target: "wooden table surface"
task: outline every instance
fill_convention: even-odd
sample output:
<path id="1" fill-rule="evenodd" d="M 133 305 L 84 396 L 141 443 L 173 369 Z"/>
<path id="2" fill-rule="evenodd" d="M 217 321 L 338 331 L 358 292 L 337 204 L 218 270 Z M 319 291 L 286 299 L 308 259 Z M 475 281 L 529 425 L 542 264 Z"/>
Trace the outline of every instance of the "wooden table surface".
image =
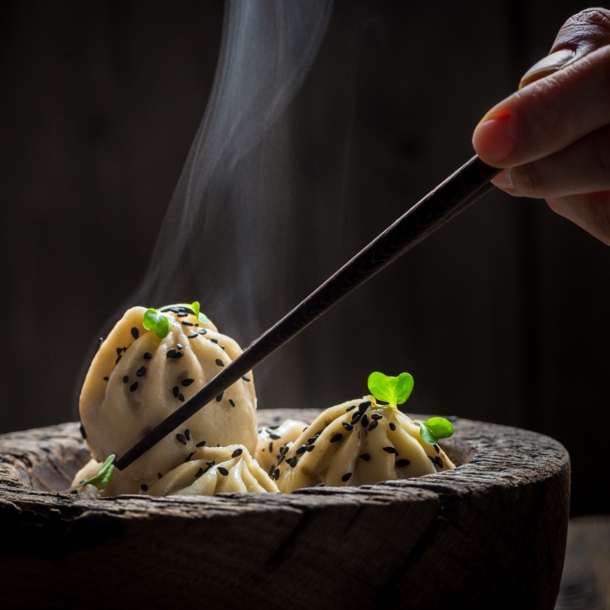
<path id="1" fill-rule="evenodd" d="M 602 516 L 585 516 L 572 519 L 569 525 L 566 556 L 560 591 L 555 610 L 610 610 L 610 515 Z"/>

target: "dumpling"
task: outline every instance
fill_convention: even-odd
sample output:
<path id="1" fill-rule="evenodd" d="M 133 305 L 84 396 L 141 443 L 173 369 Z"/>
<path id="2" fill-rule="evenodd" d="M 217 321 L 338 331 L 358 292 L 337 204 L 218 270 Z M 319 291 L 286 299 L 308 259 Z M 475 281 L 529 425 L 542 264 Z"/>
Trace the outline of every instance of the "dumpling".
<path id="1" fill-rule="evenodd" d="M 209 496 L 224 492 L 235 492 L 239 493 L 254 492 L 262 493 L 279 491 L 276 485 L 255 460 L 251 456 L 246 447 L 242 445 L 231 445 L 227 447 L 206 447 L 198 449 L 192 460 L 177 467 L 149 486 L 144 491 L 150 495 L 160 496 L 175 495 L 204 495 Z"/>
<path id="2" fill-rule="evenodd" d="M 290 493 L 297 489 L 319 485 L 336 486 L 373 484 L 386 480 L 410 478 L 456 468 L 440 446 L 426 443 L 421 437 L 419 426 L 405 414 L 387 405 L 378 405 L 373 396 L 366 396 L 361 399 L 350 401 L 326 410 L 303 432 L 279 459 L 271 475 L 282 492 Z"/>
<path id="3" fill-rule="evenodd" d="M 162 338 L 153 330 L 147 330 L 143 323 L 145 307 L 133 307 L 124 314 L 100 347 L 89 369 L 80 396 L 80 415 L 84 434 L 96 461 L 101 462 L 111 454 L 122 455 L 200 389 L 223 368 L 243 352 L 233 339 L 220 333 L 209 320 L 186 305 L 174 305 L 159 310 L 169 321 L 167 334 Z M 182 464 L 200 443 L 206 442 L 208 446 L 240 444 L 253 453 L 257 445 L 256 398 L 252 375 L 249 373 L 188 420 L 183 428 L 168 436 L 123 471 L 115 470 L 107 496 L 115 493 L 134 493 L 142 486 Z"/>
<path id="4" fill-rule="evenodd" d="M 255 458 L 259 464 L 266 472 L 270 473 L 274 470 L 278 460 L 282 454 L 286 452 L 288 446 L 296 440 L 307 426 L 307 424 L 301 421 L 289 419 L 284 421 L 281 425 L 260 428 L 258 432 L 258 441 Z"/>

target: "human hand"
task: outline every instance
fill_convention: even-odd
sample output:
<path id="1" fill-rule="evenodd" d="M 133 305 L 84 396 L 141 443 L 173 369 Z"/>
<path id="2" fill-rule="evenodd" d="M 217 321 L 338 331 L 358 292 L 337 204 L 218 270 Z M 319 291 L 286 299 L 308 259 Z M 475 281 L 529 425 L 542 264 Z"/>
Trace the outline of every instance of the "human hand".
<path id="1" fill-rule="evenodd" d="M 492 166 L 507 168 L 492 181 L 495 185 L 511 195 L 522 197 L 544 198 L 552 210 L 570 220 L 610 246 L 610 11 L 600 8 L 591 8 L 571 17 L 559 32 L 548 57 L 531 68 L 522 79 L 519 90 L 490 110 L 476 128 L 473 137 L 474 148 L 481 159 Z"/>

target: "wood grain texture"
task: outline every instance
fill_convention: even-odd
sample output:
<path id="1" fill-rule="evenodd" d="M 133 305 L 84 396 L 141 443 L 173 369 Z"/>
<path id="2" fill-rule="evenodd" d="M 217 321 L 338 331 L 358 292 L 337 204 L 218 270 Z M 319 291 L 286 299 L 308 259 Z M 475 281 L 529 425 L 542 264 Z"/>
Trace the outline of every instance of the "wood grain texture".
<path id="1" fill-rule="evenodd" d="M 129 496 L 93 501 L 48 491 L 67 487 L 74 472 L 89 456 L 75 423 L 0 436 L 0 521 L 9 535 L 0 536 L 0 605 L 12 608 L 30 608 L 133 607 L 167 608 L 176 603 L 275 608 L 387 607 L 466 608 L 514 607 L 553 608 L 558 591 L 565 547 L 569 491 L 569 458 L 564 448 L 553 439 L 527 431 L 458 419 L 455 436 L 443 444 L 452 458 L 463 465 L 451 472 L 357 488 L 311 488 L 290 495 L 232 494 L 201 498 Z M 317 410 L 268 411 L 260 412 L 261 425 L 296 416 L 308 422 Z"/>

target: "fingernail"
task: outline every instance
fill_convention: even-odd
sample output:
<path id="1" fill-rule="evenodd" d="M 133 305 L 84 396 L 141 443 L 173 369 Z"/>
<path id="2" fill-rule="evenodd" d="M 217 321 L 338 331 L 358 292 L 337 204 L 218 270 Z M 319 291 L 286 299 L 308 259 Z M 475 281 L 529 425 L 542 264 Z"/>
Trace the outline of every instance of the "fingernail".
<path id="1" fill-rule="evenodd" d="M 575 55 L 574 51 L 568 49 L 564 49 L 551 54 L 534 64 L 523 76 L 519 85 L 520 89 L 537 80 L 553 73 L 565 66 Z"/>
<path id="2" fill-rule="evenodd" d="M 480 123 L 475 130 L 473 137 L 473 145 L 477 153 L 483 160 L 491 163 L 495 163 L 499 162 L 517 150 L 518 146 L 517 131 L 517 123 L 515 118 L 507 111 L 501 111 L 491 115 Z"/>
<path id="3" fill-rule="evenodd" d="M 514 190 L 514 185 L 511 174 L 509 169 L 506 169 L 497 176 L 491 181 L 495 186 L 503 190 Z"/>

